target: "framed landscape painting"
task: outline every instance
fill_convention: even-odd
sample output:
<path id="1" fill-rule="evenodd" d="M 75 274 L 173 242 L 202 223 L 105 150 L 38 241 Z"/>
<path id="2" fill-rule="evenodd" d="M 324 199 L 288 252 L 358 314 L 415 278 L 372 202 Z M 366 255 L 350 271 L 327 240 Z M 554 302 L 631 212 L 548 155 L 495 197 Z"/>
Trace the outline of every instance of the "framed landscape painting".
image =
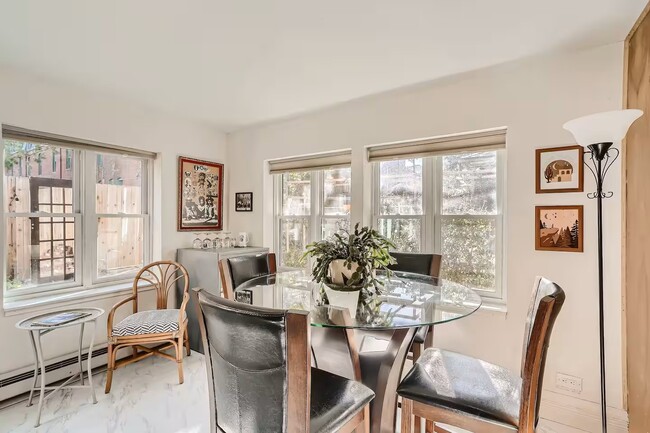
<path id="1" fill-rule="evenodd" d="M 178 231 L 198 231 L 221 230 L 223 226 L 222 215 L 222 199 L 224 166 L 221 164 L 183 157 L 179 157 L 178 168 L 178 210 L 177 227 Z"/>
<path id="2" fill-rule="evenodd" d="M 583 252 L 583 239 L 584 235 L 583 220 L 583 205 L 576 205 L 574 206 L 536 206 L 535 211 L 535 240 L 536 250 L 549 251 L 579 252 Z"/>
<path id="3" fill-rule="evenodd" d="M 584 150 L 582 146 L 575 145 L 571 146 L 536 149 L 536 193 L 553 193 L 582 192 L 584 188 L 583 154 Z"/>

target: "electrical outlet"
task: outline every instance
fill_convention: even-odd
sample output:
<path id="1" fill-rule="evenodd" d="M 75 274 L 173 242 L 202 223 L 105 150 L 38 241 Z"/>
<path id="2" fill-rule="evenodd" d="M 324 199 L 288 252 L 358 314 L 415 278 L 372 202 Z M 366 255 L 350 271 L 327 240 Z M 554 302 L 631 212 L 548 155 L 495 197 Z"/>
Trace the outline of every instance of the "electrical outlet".
<path id="1" fill-rule="evenodd" d="M 557 373 L 556 378 L 556 386 L 557 388 L 565 390 L 578 394 L 582 392 L 583 379 L 578 377 L 567 375 L 568 374 Z"/>

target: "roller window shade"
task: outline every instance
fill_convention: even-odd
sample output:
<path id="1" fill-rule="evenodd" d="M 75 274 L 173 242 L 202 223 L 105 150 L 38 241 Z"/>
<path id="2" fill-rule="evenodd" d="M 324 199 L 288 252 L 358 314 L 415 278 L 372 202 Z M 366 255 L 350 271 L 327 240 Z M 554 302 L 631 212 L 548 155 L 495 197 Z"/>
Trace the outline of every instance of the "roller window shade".
<path id="1" fill-rule="evenodd" d="M 491 151 L 506 148 L 506 128 L 496 128 L 487 130 L 459 134 L 455 134 L 421 139 L 375 145 L 367 148 L 369 162 L 411 158 L 415 158 L 469 152 Z"/>
<path id="2" fill-rule="evenodd" d="M 148 159 L 156 159 L 156 153 L 129 148 L 105 144 L 88 140 L 79 139 L 53 134 L 30 130 L 12 126 L 2 125 L 2 138 L 35 143 L 49 144 L 73 149 L 88 150 L 104 153 L 110 153 L 133 157 Z"/>
<path id="3" fill-rule="evenodd" d="M 351 149 L 345 149 L 347 150 L 317 154 L 270 160 L 268 162 L 270 174 L 277 174 L 289 172 L 322 170 L 340 167 L 349 167 L 351 164 Z"/>

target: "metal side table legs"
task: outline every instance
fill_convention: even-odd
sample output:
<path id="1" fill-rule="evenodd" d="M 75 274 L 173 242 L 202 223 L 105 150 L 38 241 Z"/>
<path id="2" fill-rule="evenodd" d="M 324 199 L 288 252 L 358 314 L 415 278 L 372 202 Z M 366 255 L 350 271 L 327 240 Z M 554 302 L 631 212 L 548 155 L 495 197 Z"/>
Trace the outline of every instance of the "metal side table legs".
<path id="1" fill-rule="evenodd" d="M 60 385 L 56 387 L 52 386 L 46 386 L 45 363 L 41 341 L 42 336 L 59 328 L 53 327 L 49 329 L 37 329 L 29 330 L 35 360 L 34 375 L 34 381 L 31 388 L 27 406 L 31 406 L 34 395 L 34 391 L 38 391 L 38 409 L 35 427 L 40 425 L 41 414 L 44 400 L 57 391 L 64 389 L 89 388 L 91 391 L 93 404 L 97 403 L 95 391 L 92 381 L 92 355 L 96 325 L 96 318 L 85 322 L 79 323 L 80 327 L 78 358 L 79 372 L 75 374 Z M 83 367 L 82 362 L 83 340 L 84 332 L 86 323 L 92 324 L 91 334 L 87 360 L 87 384 L 85 384 Z M 68 385 L 78 377 L 80 380 L 80 385 Z M 40 372 L 40 385 L 37 386 L 39 374 Z"/>

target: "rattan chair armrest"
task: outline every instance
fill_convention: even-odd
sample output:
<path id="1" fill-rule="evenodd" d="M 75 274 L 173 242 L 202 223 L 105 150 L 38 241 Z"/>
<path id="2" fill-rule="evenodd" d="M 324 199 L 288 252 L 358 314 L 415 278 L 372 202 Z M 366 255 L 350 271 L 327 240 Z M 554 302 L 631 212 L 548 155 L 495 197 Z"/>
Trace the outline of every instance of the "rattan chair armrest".
<path id="1" fill-rule="evenodd" d="M 130 301 L 136 301 L 136 295 L 134 294 L 127 298 L 120 301 L 113 306 L 108 315 L 107 322 L 107 334 L 109 338 L 112 336 L 113 323 L 116 310 L 123 305 Z"/>
<path id="2" fill-rule="evenodd" d="M 184 322 L 185 317 L 185 313 L 186 307 L 190 297 L 189 292 L 186 291 L 183 296 L 183 298 L 179 311 L 179 328 L 180 330 Z"/>

